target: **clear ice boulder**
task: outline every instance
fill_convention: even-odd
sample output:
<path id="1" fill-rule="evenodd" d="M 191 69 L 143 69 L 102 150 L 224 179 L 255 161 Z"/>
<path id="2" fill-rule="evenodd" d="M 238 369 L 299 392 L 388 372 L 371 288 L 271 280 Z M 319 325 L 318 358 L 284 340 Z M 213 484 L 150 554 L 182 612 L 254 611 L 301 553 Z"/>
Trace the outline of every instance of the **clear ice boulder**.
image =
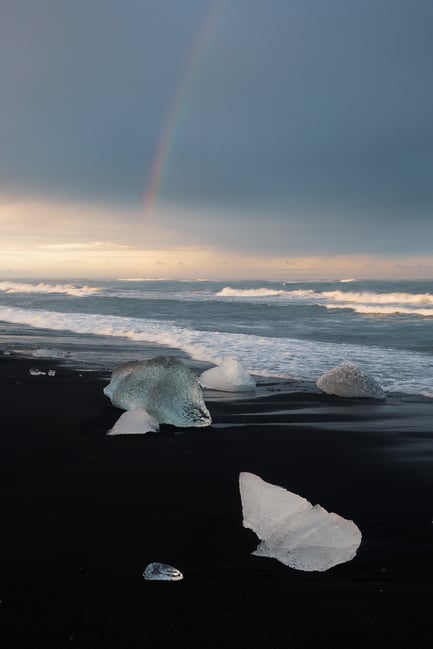
<path id="1" fill-rule="evenodd" d="M 110 383 L 104 389 L 104 394 L 109 397 L 113 405 L 124 410 L 130 410 L 141 408 L 145 410 L 161 424 L 169 424 L 179 427 L 203 427 L 211 425 L 211 416 L 205 404 L 199 381 L 193 372 L 177 358 L 168 356 L 163 356 L 145 360 L 128 362 L 121 365 L 113 371 Z"/>

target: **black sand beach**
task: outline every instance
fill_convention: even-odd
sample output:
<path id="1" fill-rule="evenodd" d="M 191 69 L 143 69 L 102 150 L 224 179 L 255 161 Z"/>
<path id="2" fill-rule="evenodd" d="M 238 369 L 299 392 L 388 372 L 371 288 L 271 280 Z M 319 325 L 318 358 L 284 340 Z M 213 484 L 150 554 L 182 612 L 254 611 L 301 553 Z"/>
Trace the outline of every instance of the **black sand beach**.
<path id="1" fill-rule="evenodd" d="M 181 430 L 163 426 L 161 433 L 138 436 L 106 437 L 120 413 L 101 392 L 110 377 L 96 372 L 81 372 L 47 361 L 4 356 L 0 358 L 1 430 L 1 550 L 0 625 L 3 647 L 100 647 L 108 648 L 163 647 L 182 644 L 198 648 L 235 646 L 239 648 L 358 647 L 416 647 L 431 636 L 433 547 L 432 540 L 433 401 L 419 398 L 387 399 L 386 403 L 339 399 L 320 394 L 271 392 L 266 397 L 206 401 L 214 422 L 210 428 Z M 238 484 L 239 471 L 249 471 L 355 521 L 364 536 L 356 557 L 323 573 L 295 571 L 274 560 L 252 556 L 258 538 L 243 526 Z M 184 573 L 184 580 L 176 583 L 146 582 L 141 573 L 151 561 L 166 561 Z M 56 376 L 30 376 L 30 367 L 56 368 Z"/>

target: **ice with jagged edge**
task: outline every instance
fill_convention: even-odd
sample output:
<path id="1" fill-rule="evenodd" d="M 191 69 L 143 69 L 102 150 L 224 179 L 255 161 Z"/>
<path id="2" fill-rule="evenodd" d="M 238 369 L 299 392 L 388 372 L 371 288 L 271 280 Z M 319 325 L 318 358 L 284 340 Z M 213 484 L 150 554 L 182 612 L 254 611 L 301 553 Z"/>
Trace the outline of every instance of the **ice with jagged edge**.
<path id="1" fill-rule="evenodd" d="M 316 385 L 326 393 L 338 396 L 352 398 L 365 398 L 384 399 L 386 395 L 384 391 L 377 381 L 365 373 L 352 363 L 344 362 L 323 375 L 317 380 Z"/>
<path id="2" fill-rule="evenodd" d="M 255 532 L 261 541 L 253 554 L 276 559 L 289 567 L 304 571 L 325 571 L 336 565 L 353 559 L 361 542 L 361 532 L 354 522 L 343 518 L 337 514 L 328 512 L 319 505 L 314 506 L 306 499 L 283 488 L 266 482 L 255 474 L 243 472 L 239 476 L 239 483 L 243 514 L 243 525 Z"/>
<path id="3" fill-rule="evenodd" d="M 151 581 L 178 581 L 183 579 L 183 574 L 179 570 L 172 566 L 168 564 L 159 562 L 154 562 L 147 565 L 146 569 L 144 570 L 143 575 L 144 579 Z"/>
<path id="4" fill-rule="evenodd" d="M 106 434 L 112 436 L 119 435 L 125 435 L 144 434 L 150 432 L 159 432 L 159 422 L 143 408 L 136 408 L 124 412 L 115 423 L 113 427 Z"/>
<path id="5" fill-rule="evenodd" d="M 201 386 L 208 389 L 231 392 L 237 392 L 254 391 L 256 387 L 255 381 L 244 368 L 238 360 L 230 357 L 224 357 L 220 365 L 211 368 L 205 371 L 200 375 L 199 380 Z"/>
<path id="6" fill-rule="evenodd" d="M 113 405 L 125 410 L 132 410 L 138 408 L 144 409 L 161 424 L 169 424 L 179 427 L 204 427 L 211 424 L 211 416 L 205 404 L 201 388 L 198 379 L 190 369 L 176 357 L 162 356 L 146 360 L 128 362 L 121 365 L 113 371 L 110 383 L 104 389 L 104 394 L 109 397 Z"/>
<path id="7" fill-rule="evenodd" d="M 39 376 L 46 375 L 46 372 L 38 369 L 39 368 L 33 367 L 29 369 L 29 374 L 33 376 Z"/>

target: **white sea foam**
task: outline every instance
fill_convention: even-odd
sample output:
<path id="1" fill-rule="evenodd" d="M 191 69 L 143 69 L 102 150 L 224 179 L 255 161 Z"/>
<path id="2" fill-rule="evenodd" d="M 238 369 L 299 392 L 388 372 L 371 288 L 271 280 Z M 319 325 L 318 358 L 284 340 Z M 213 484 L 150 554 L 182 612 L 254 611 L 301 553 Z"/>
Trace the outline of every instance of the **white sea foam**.
<path id="1" fill-rule="evenodd" d="M 376 305 L 381 304 L 385 305 L 390 304 L 394 305 L 398 304 L 413 305 L 433 305 L 433 296 L 429 293 L 418 294 L 403 292 L 377 293 L 371 292 L 355 292 L 333 291 L 318 293 L 315 295 L 337 302 L 350 302 L 366 304 L 372 304 Z"/>
<path id="2" fill-rule="evenodd" d="M 134 289 L 68 284 L 59 284 L 43 282 L 33 283 L 2 281 L 0 285 L 0 293 L 11 294 L 52 294 L 56 293 L 76 297 L 87 297 L 101 295 L 111 298 L 125 298 L 141 300 L 208 301 L 216 300 L 231 301 L 239 300 L 261 304 L 266 303 L 271 299 L 273 305 L 317 305 L 329 309 L 348 309 L 364 315 L 396 315 L 401 314 L 428 317 L 433 316 L 433 297 L 432 293 L 382 292 L 362 291 L 358 292 L 337 290 L 331 291 L 316 291 L 309 288 L 289 290 L 266 287 L 250 288 L 235 288 L 227 286 L 216 292 L 209 289 L 197 290 L 179 289 L 181 282 L 175 283 L 168 289 L 158 290 L 142 287 Z M 147 283 L 154 284 L 167 282 L 167 278 L 120 278 L 117 282 L 134 283 Z M 207 280 L 193 280 L 198 284 Z M 339 282 L 348 282 L 353 280 L 346 279 Z"/>
<path id="3" fill-rule="evenodd" d="M 315 304 L 330 309 L 350 309 L 358 313 L 368 315 L 395 315 L 402 314 L 426 317 L 433 317 L 433 295 L 429 293 L 392 292 L 386 293 L 342 291 L 338 290 L 318 292 L 310 289 L 280 290 L 266 288 L 244 289 L 225 287 L 215 295 L 220 298 L 248 300 L 261 303 L 269 298 L 273 298 L 273 304 Z"/>
<path id="4" fill-rule="evenodd" d="M 61 359 L 65 358 L 69 355 L 67 353 L 61 350 L 56 349 L 44 348 L 39 348 L 31 352 L 32 356 L 42 358 Z"/>
<path id="5" fill-rule="evenodd" d="M 265 288 L 247 289 L 237 289 L 229 287 L 226 287 L 216 293 L 217 296 L 224 297 L 262 297 L 281 296 L 288 295 L 293 292 L 282 290 L 278 290 Z"/>
<path id="6" fill-rule="evenodd" d="M 93 295 L 101 290 L 96 287 L 74 285 L 72 284 L 51 284 L 43 282 L 33 284 L 29 283 L 2 281 L 0 284 L 0 291 L 7 293 L 40 293 L 44 294 L 53 293 L 59 293 L 79 297 L 84 297 Z"/>
<path id="7" fill-rule="evenodd" d="M 32 309 L 24 309 L 0 306 L 0 320 L 56 331 L 68 330 L 80 334 L 93 334 L 101 336 L 116 336 L 182 350 L 196 360 L 219 364 L 222 355 L 236 357 L 248 372 L 257 375 L 315 381 L 323 374 L 344 361 L 352 362 L 365 371 L 374 375 L 385 391 L 396 390 L 409 393 L 419 393 L 424 390 L 431 391 L 432 379 L 431 355 L 422 353 L 374 346 L 343 344 L 291 338 L 274 338 L 244 333 L 226 333 L 205 331 L 179 326 L 173 322 L 140 318 L 84 313 L 66 313 Z"/>
<path id="8" fill-rule="evenodd" d="M 339 290 L 318 292 L 310 289 L 298 289 L 290 291 L 265 288 L 245 289 L 226 287 L 216 293 L 216 297 L 249 298 L 276 297 L 286 298 L 292 301 L 296 300 L 316 302 L 322 305 L 338 303 L 353 303 L 383 305 L 415 305 L 424 306 L 433 305 L 433 295 L 429 293 L 418 294 L 403 292 L 378 293 L 372 292 L 364 292 L 342 291 Z"/>
<path id="9" fill-rule="evenodd" d="M 142 289 L 134 290 L 107 288 L 86 285 L 51 283 L 45 282 L 31 283 L 8 281 L 0 281 L 0 292 L 11 294 L 51 294 L 55 293 L 78 297 L 86 297 L 101 294 L 111 297 L 145 299 L 162 299 L 203 301 L 204 300 L 224 299 L 233 300 L 237 299 L 261 303 L 272 297 L 273 304 L 315 304 L 328 308 L 338 308 L 351 309 L 362 314 L 378 314 L 391 315 L 399 313 L 422 316 L 433 316 L 433 297 L 432 293 L 382 292 L 362 291 L 358 292 L 337 290 L 331 291 L 316 291 L 308 288 L 289 290 L 266 287 L 250 288 L 235 288 L 227 286 L 216 292 L 211 291 L 183 290 L 158 291 Z M 152 283 L 165 282 L 168 278 L 122 278 L 116 281 L 135 283 L 146 282 Z M 339 282 L 356 281 L 349 279 L 344 279 Z M 198 284 L 206 280 L 195 280 Z"/>
<path id="10" fill-rule="evenodd" d="M 357 313 L 369 315 L 409 315 L 425 317 L 433 317 L 433 308 L 416 308 L 398 305 L 389 305 L 385 306 L 377 304 L 378 305 L 365 304 L 341 303 L 343 304 L 322 305 L 329 309 L 350 309 Z"/>
<path id="11" fill-rule="evenodd" d="M 165 277 L 160 277 L 162 278 L 121 278 L 117 279 L 117 281 L 128 282 L 155 282 L 166 281 L 169 279 Z"/>

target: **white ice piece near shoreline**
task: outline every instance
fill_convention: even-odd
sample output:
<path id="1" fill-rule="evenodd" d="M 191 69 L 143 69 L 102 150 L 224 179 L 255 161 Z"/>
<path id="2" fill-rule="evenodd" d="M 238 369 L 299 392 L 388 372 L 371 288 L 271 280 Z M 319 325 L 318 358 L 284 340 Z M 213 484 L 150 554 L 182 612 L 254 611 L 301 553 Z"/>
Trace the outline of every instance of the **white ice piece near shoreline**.
<path id="1" fill-rule="evenodd" d="M 239 483 L 243 514 L 243 525 L 255 532 L 261 541 L 253 554 L 276 559 L 287 566 L 304 571 L 324 571 L 336 565 L 353 559 L 361 542 L 361 532 L 354 522 L 343 518 L 337 514 L 328 512 L 319 505 L 313 506 L 308 500 L 281 487 L 266 482 L 255 474 L 243 472 L 239 476 Z"/>
<path id="2" fill-rule="evenodd" d="M 209 389 L 232 392 L 237 392 L 252 391 L 256 389 L 256 384 L 254 380 L 237 359 L 229 357 L 224 357 L 220 365 L 209 369 L 200 374 L 199 381 L 202 387 Z"/>
<path id="3" fill-rule="evenodd" d="M 365 398 L 384 399 L 386 395 L 384 391 L 377 381 L 362 371 L 355 365 L 351 363 L 344 362 L 323 375 L 317 380 L 316 385 L 326 393 L 338 396 L 350 398 Z"/>
<path id="4" fill-rule="evenodd" d="M 33 376 L 43 376 L 47 375 L 52 377 L 56 375 L 56 371 L 52 369 L 50 369 L 46 372 L 38 369 L 38 368 L 33 367 L 29 369 L 29 374 Z"/>
<path id="5" fill-rule="evenodd" d="M 179 427 L 204 427 L 210 425 L 211 417 L 204 401 L 200 385 L 197 378 L 191 370 L 176 357 L 161 356 L 152 359 L 128 362 L 121 365 L 113 371 L 110 383 L 103 390 L 105 395 L 109 397 L 113 405 L 125 410 L 144 409 L 160 423 L 170 424 Z"/>
<path id="6" fill-rule="evenodd" d="M 144 434 L 150 432 L 159 432 L 159 422 L 143 408 L 136 408 L 125 412 L 121 415 L 114 425 L 106 434 L 112 436 L 119 435 L 123 435 Z"/>

